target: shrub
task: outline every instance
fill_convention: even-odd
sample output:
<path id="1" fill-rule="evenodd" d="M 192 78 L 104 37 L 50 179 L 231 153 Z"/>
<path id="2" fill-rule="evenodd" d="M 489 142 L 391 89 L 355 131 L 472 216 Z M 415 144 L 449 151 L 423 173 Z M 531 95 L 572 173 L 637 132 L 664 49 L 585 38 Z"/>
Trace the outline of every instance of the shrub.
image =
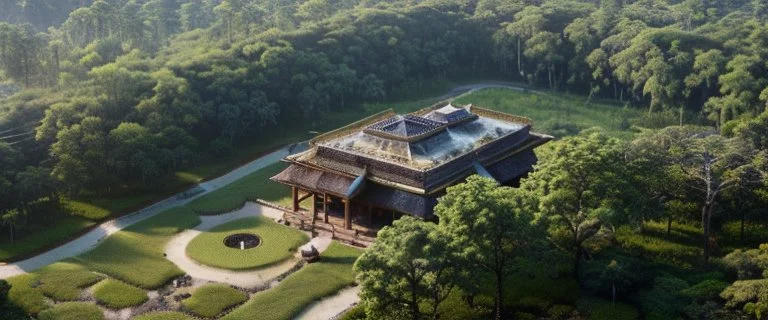
<path id="1" fill-rule="evenodd" d="M 549 316 L 553 319 L 567 319 L 571 315 L 574 310 L 575 309 L 571 306 L 567 305 L 553 305 L 553 306 L 549 308 L 548 312 Z"/>
<path id="2" fill-rule="evenodd" d="M 660 320 L 667 319 L 674 319 L 679 316 L 689 301 L 681 292 L 689 286 L 684 280 L 669 275 L 655 278 L 652 290 L 643 291 L 638 295 L 640 304 L 647 319 L 656 319 Z"/>
<path id="3" fill-rule="evenodd" d="M 91 303 L 79 302 L 65 302 L 67 303 L 58 304 L 51 308 L 40 313 L 38 320 L 96 320 L 105 319 L 102 310 L 97 306 Z"/>
<path id="4" fill-rule="evenodd" d="M 367 315 L 364 306 L 361 304 L 359 304 L 354 307 L 346 311 L 340 319 L 341 320 L 365 320 L 367 319 Z"/>
<path id="5" fill-rule="evenodd" d="M 580 300 L 578 304 L 578 309 L 582 312 L 588 314 L 588 320 L 615 320 L 619 319 L 624 320 L 634 320 L 639 319 L 639 314 L 638 310 L 631 306 L 623 303 L 617 303 L 615 304 L 610 301 L 587 297 Z"/>
<path id="6" fill-rule="evenodd" d="M 102 303 L 108 307 L 114 309 L 120 309 L 140 305 L 148 300 L 147 293 L 143 290 L 113 279 L 108 279 L 100 282 L 93 287 L 93 292 L 94 296 L 98 302 Z"/>
<path id="7" fill-rule="evenodd" d="M 227 309 L 246 301 L 248 297 L 245 293 L 223 284 L 210 284 L 202 287 L 196 290 L 191 297 L 182 301 L 182 305 L 197 314 L 203 317 L 212 318 L 218 315 Z"/>
<path id="8" fill-rule="evenodd" d="M 693 299 L 701 299 L 703 300 L 716 298 L 725 288 L 729 286 L 729 284 L 723 281 L 717 280 L 705 280 L 694 285 L 680 291 L 683 295 Z"/>

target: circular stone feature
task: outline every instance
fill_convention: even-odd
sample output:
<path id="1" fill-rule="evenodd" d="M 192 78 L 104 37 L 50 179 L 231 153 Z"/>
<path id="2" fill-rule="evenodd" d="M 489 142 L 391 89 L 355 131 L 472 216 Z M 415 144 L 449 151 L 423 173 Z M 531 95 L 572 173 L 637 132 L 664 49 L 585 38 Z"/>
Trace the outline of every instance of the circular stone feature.
<path id="1" fill-rule="evenodd" d="M 224 240 L 224 245 L 231 248 L 240 249 L 249 249 L 257 247 L 261 242 L 260 237 L 254 234 L 248 233 L 238 233 L 227 236 Z M 242 242 L 242 247 L 240 246 Z"/>

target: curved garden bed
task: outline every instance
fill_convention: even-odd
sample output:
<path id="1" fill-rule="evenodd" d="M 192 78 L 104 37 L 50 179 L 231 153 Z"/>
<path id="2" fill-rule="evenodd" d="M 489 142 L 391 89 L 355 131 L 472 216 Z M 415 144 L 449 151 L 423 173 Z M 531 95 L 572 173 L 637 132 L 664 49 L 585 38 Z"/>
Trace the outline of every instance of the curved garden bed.
<path id="1" fill-rule="evenodd" d="M 193 239 L 186 247 L 186 255 L 202 264 L 214 267 L 235 270 L 242 270 L 262 268 L 284 261 L 294 255 L 298 247 L 307 242 L 310 238 L 301 231 L 278 224 L 265 217 L 259 217 L 236 220 L 220 225 L 207 232 L 201 234 Z M 258 236 L 260 240 L 258 246 L 245 250 L 229 247 L 224 243 L 227 238 L 237 234 L 250 234 Z"/>

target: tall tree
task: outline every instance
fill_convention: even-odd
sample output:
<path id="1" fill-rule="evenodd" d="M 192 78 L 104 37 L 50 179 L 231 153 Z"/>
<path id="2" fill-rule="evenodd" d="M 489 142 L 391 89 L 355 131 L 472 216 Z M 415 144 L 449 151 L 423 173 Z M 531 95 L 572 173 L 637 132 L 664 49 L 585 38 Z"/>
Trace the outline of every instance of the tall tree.
<path id="1" fill-rule="evenodd" d="M 707 128 L 685 127 L 668 127 L 649 137 L 662 147 L 657 149 L 659 159 L 665 159 L 659 164 L 665 166 L 669 172 L 684 175 L 686 186 L 700 197 L 701 221 L 703 232 L 704 264 L 709 263 L 710 253 L 711 219 L 715 208 L 723 192 L 736 187 L 751 184 L 758 185 L 763 182 L 765 171 L 763 164 L 765 160 L 765 151 L 758 152 L 739 138 L 727 138 L 714 132 Z"/>
<path id="2" fill-rule="evenodd" d="M 624 147 L 621 141 L 609 137 L 602 133 L 589 130 L 577 136 L 569 137 L 551 144 L 548 148 L 540 152 L 540 161 L 528 178 L 522 182 L 523 188 L 537 194 L 540 200 L 538 211 L 551 222 L 550 228 L 554 235 L 562 231 L 569 235 L 566 241 L 574 253 L 574 276 L 579 277 L 579 269 L 584 253 L 584 242 L 591 238 L 600 230 L 607 209 L 619 204 L 620 190 L 624 183 L 624 178 L 620 173 L 622 168 Z"/>
<path id="3" fill-rule="evenodd" d="M 438 308 L 451 292 L 457 282 L 460 262 L 449 247 L 448 239 L 439 233 L 437 225 L 406 216 L 379 231 L 376 242 L 355 262 L 354 271 L 362 289 L 360 294 L 364 304 L 371 315 L 381 319 L 406 317 L 414 320 L 422 319 L 426 316 L 421 309 L 428 305 L 433 319 L 440 318 Z"/>
<path id="4" fill-rule="evenodd" d="M 505 283 L 505 276 L 513 267 L 515 260 L 528 256 L 532 247 L 540 240 L 541 231 L 534 218 L 536 200 L 524 190 L 501 186 L 495 181 L 475 175 L 468 178 L 466 183 L 447 188 L 447 194 L 439 200 L 434 212 L 440 219 L 440 228 L 451 242 L 451 248 L 477 270 L 483 270 L 493 276 L 495 288 L 495 319 L 502 319 L 504 306 L 503 287 Z"/>

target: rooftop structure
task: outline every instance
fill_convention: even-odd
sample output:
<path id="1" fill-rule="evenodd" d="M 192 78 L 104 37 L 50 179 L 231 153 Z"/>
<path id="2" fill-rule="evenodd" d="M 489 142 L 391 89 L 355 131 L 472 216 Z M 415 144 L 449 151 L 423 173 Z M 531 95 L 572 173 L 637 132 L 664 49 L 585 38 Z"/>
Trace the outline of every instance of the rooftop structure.
<path id="1" fill-rule="evenodd" d="M 509 183 L 528 173 L 537 160 L 532 150 L 553 138 L 530 132 L 531 120 L 470 105 L 458 106 L 445 102 L 410 114 L 399 115 L 389 110 L 319 136 L 311 141 L 309 150 L 286 158 L 290 166 L 271 180 L 294 187 L 294 211 L 298 211 L 299 191 L 304 190 L 313 197 L 313 215 L 317 213 L 319 207 L 317 197 L 323 196 L 322 206 L 327 218 L 329 199 L 338 198 L 344 205 L 345 216 L 344 227 L 351 228 L 350 204 L 355 203 L 369 210 L 369 216 L 374 209 L 412 215 L 431 220 L 433 207 L 446 188 L 475 173 L 495 179 L 501 183 Z"/>

